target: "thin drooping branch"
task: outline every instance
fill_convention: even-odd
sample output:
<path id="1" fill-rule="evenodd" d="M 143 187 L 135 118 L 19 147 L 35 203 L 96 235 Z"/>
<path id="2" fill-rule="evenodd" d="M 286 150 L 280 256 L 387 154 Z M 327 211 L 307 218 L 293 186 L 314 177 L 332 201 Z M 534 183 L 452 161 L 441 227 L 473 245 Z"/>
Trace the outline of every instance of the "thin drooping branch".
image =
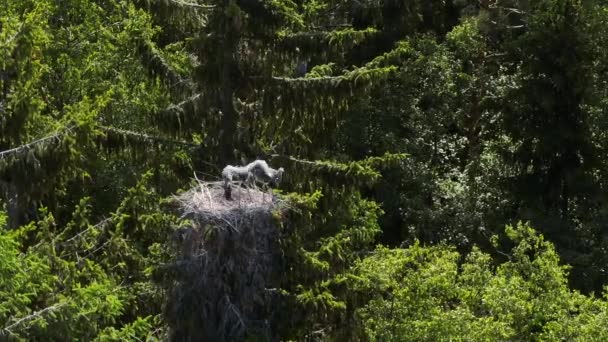
<path id="1" fill-rule="evenodd" d="M 153 74 L 162 76 L 172 90 L 174 89 L 180 92 L 185 91 L 191 91 L 193 85 L 191 80 L 179 74 L 164 57 L 154 43 L 148 40 L 143 39 L 139 42 L 138 49 L 142 62 L 149 70 Z"/>
<path id="2" fill-rule="evenodd" d="M 89 249 L 84 252 L 88 252 L 85 256 L 81 257 L 79 257 L 78 256 L 79 260 L 84 260 L 106 247 L 113 241 L 111 239 L 106 241 L 98 247 L 93 250 Z"/>
<path id="3" fill-rule="evenodd" d="M 57 139 L 64 135 L 71 130 L 71 127 L 60 131 L 55 132 L 55 134 L 42 138 L 38 139 L 26 144 L 12 148 L 8 150 L 0 152 L 0 159 L 1 159 L 13 154 L 17 154 L 29 150 L 36 145 L 41 144 L 50 140 Z"/>
<path id="4" fill-rule="evenodd" d="M 351 71 L 339 76 L 306 77 L 301 77 L 297 78 L 289 77 L 272 76 L 270 79 L 275 82 L 280 83 L 314 83 L 331 82 L 352 81 L 356 82 L 363 78 L 364 79 L 367 75 L 371 75 L 375 74 L 379 75 L 388 74 L 398 69 L 393 66 L 389 67 L 384 67 L 362 68 Z M 260 76 L 253 76 L 249 78 L 253 81 L 264 80 L 268 80 L 268 77 Z"/>
<path id="5" fill-rule="evenodd" d="M 33 313 L 27 316 L 23 317 L 14 323 L 4 328 L 3 330 L 7 331 L 12 334 L 11 328 L 12 329 L 24 323 L 35 319 L 40 317 L 44 314 L 48 312 L 52 312 L 68 304 L 65 302 L 61 302 L 63 303 L 58 303 L 40 310 Z"/>
<path id="6" fill-rule="evenodd" d="M 286 159 L 296 163 L 311 165 L 316 165 L 317 163 L 312 161 L 304 160 L 295 158 L 295 157 L 277 154 L 271 154 L 270 157 L 275 158 Z"/>
<path id="7" fill-rule="evenodd" d="M 172 2 L 178 5 L 190 7 L 201 8 L 208 9 L 212 9 L 216 7 L 215 5 L 208 5 L 200 4 L 193 2 L 188 2 L 177 0 L 169 0 Z"/>
<path id="8" fill-rule="evenodd" d="M 202 93 L 198 93 L 176 104 L 173 104 L 153 114 L 151 117 L 152 122 L 160 129 L 170 134 L 175 134 L 182 131 L 183 127 L 187 127 L 191 128 L 198 127 L 203 124 L 203 117 L 205 116 L 200 114 L 203 112 L 208 113 L 213 110 L 213 106 L 209 102 L 209 98 Z"/>
<path id="9" fill-rule="evenodd" d="M 67 244 L 72 241 L 73 241 L 82 236 L 88 232 L 99 228 L 104 228 L 107 224 L 112 223 L 112 218 L 108 218 L 104 219 L 98 223 L 92 226 L 90 226 L 86 229 L 80 232 L 69 238 L 62 243 L 60 244 Z"/>
<path id="10" fill-rule="evenodd" d="M 51 140 L 58 139 L 69 132 L 72 128 L 70 127 L 63 130 L 57 131 L 55 134 L 45 137 L 39 139 L 23 145 L 7 150 L 0 152 L 0 159 L 7 157 L 14 154 L 18 154 L 28 150 L 39 144 L 41 144 Z"/>
<path id="11" fill-rule="evenodd" d="M 154 142 L 165 143 L 174 145 L 178 145 L 195 148 L 199 146 L 199 145 L 193 143 L 160 137 L 132 131 L 117 128 L 113 127 L 101 126 L 99 128 L 103 131 L 120 135 L 127 136 L 149 142 Z"/>
<path id="12" fill-rule="evenodd" d="M 513 13 L 523 15 L 527 15 L 528 13 L 520 9 L 508 7 L 506 7 L 495 5 L 493 5 L 489 7 L 492 8 L 494 8 L 506 11 L 509 14 Z"/>
<path id="13" fill-rule="evenodd" d="M 87 229 L 83 230 L 71 237 L 62 242 L 58 242 L 57 246 L 60 247 L 64 246 L 77 239 L 83 236 L 88 232 L 100 228 L 105 228 L 109 224 L 113 222 L 113 218 L 106 218 L 94 225 L 90 225 Z M 46 244 L 46 241 L 42 241 L 31 247 L 32 250 L 35 250 L 40 247 Z M 57 236 L 52 240 L 51 245 L 53 245 L 62 237 L 63 233 Z"/>
<path id="14" fill-rule="evenodd" d="M 160 143 L 183 146 L 193 148 L 200 146 L 193 143 L 165 138 L 142 133 L 135 132 L 117 128 L 104 126 L 97 126 L 98 129 L 106 133 L 109 133 L 128 138 L 146 142 L 151 142 Z M 16 147 L 0 152 L 0 161 L 13 156 L 25 153 L 41 145 L 54 141 L 59 142 L 62 137 L 72 132 L 73 127 L 69 127 L 57 131 L 53 134 Z"/>

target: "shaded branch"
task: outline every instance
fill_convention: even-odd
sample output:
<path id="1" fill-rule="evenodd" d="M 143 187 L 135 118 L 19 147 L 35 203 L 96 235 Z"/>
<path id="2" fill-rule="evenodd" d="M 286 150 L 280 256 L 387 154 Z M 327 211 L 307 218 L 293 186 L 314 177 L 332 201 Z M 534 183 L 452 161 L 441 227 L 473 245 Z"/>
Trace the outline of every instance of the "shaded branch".
<path id="1" fill-rule="evenodd" d="M 82 236 L 88 232 L 94 229 L 101 228 L 105 227 L 107 223 L 112 223 L 112 218 L 107 218 L 103 220 L 92 226 L 80 232 L 61 243 L 59 244 L 61 245 L 65 245 L 69 243 Z"/>
<path id="2" fill-rule="evenodd" d="M 191 7 L 208 9 L 212 9 L 216 7 L 215 5 L 207 5 L 190 2 L 188 2 L 177 0 L 169 0 L 177 5 Z"/>
<path id="3" fill-rule="evenodd" d="M 288 155 L 274 154 L 270 155 L 271 158 L 276 159 L 280 163 L 281 161 L 290 165 L 285 167 L 288 173 L 301 172 L 301 170 L 308 170 L 309 175 L 316 175 L 322 178 L 328 183 L 359 185 L 371 185 L 381 177 L 380 170 L 393 167 L 398 167 L 401 162 L 408 156 L 402 153 L 387 153 L 381 156 L 371 157 L 362 160 L 343 162 L 331 160 L 326 160 L 312 161 L 300 159 Z"/>
<path id="4" fill-rule="evenodd" d="M 193 85 L 191 80 L 182 76 L 176 71 L 174 69 L 157 48 L 154 43 L 143 39 L 139 42 L 138 49 L 142 63 L 149 71 L 152 75 L 157 76 L 155 75 L 161 76 L 170 88 L 178 88 L 179 93 L 182 88 L 192 89 Z"/>
<path id="5" fill-rule="evenodd" d="M 119 135 L 125 137 L 133 138 L 142 141 L 147 142 L 164 143 L 173 145 L 177 145 L 196 148 L 200 145 L 183 141 L 175 140 L 162 137 L 154 136 L 146 134 L 112 127 L 100 126 L 99 128 L 103 131 L 107 133 Z"/>
<path id="6" fill-rule="evenodd" d="M 16 154 L 19 154 L 30 150 L 36 146 L 47 142 L 53 140 L 57 140 L 66 134 L 70 131 L 72 127 L 59 131 L 54 134 L 50 136 L 44 137 L 26 144 L 7 150 L 0 152 L 0 159 Z"/>
<path id="7" fill-rule="evenodd" d="M 387 67 L 385 68 L 375 68 L 371 69 L 363 68 L 358 69 L 348 72 L 344 75 L 336 76 L 308 77 L 302 77 L 298 78 L 274 76 L 270 77 L 270 80 L 279 83 L 294 83 L 303 84 L 310 83 L 308 84 L 317 83 L 333 83 L 343 81 L 357 81 L 364 78 L 369 75 L 376 76 L 382 76 L 383 74 L 387 74 L 396 70 L 396 67 Z M 268 77 L 260 76 L 253 76 L 249 78 L 254 81 L 259 81 L 268 80 Z"/>
<path id="8" fill-rule="evenodd" d="M 356 30 L 344 25 L 335 25 L 334 28 L 344 28 L 341 30 L 328 30 L 332 27 L 324 27 L 323 30 L 317 30 L 322 27 L 314 27 L 315 31 L 306 31 L 289 33 L 278 37 L 278 48 L 289 51 L 298 48 L 305 54 L 315 55 L 320 53 L 325 54 L 338 55 L 343 54 L 366 42 L 372 41 L 383 33 L 375 29 L 371 28 L 363 30 Z"/>
<path id="9" fill-rule="evenodd" d="M 205 115 L 200 115 L 203 111 L 208 112 L 209 105 L 207 99 L 200 93 L 194 95 L 187 99 L 177 104 L 174 104 L 158 112 L 153 114 L 152 119 L 153 123 L 162 130 L 171 134 L 182 131 L 184 127 L 191 129 L 201 126 Z"/>

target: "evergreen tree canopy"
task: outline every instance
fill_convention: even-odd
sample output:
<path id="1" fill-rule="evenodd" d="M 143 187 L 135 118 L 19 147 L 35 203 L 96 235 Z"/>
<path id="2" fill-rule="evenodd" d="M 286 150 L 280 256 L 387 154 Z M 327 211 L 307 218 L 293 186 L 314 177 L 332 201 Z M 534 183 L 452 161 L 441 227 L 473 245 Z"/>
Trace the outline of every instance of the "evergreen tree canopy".
<path id="1" fill-rule="evenodd" d="M 466 340 L 604 340 L 606 320 L 608 189 L 607 139 L 608 4 L 598 0 L 463 0 L 433 1 L 411 0 L 3 0 L 0 9 L 0 339 L 65 341 L 186 340 L 208 335 L 221 340 L 384 340 L 407 341 Z M 262 219 L 273 241 L 253 246 L 237 243 L 257 232 L 256 227 L 217 233 L 225 225 L 193 219 L 177 203 L 187 194 L 207 195 L 202 184 L 218 184 L 225 165 L 244 165 L 258 159 L 285 171 L 279 185 L 251 190 L 232 184 L 244 197 L 252 192 L 281 205 Z M 275 260 L 268 280 L 234 271 L 260 268 L 236 254 L 243 245 L 252 256 L 265 247 Z M 225 316 L 205 311 L 225 302 Z M 250 302 L 236 295 L 249 284 Z M 223 285 L 205 289 L 197 279 Z M 243 208 L 240 203 L 226 201 L 225 208 Z M 228 261 L 207 267 L 211 258 Z M 183 253 L 187 247 L 206 256 Z"/>

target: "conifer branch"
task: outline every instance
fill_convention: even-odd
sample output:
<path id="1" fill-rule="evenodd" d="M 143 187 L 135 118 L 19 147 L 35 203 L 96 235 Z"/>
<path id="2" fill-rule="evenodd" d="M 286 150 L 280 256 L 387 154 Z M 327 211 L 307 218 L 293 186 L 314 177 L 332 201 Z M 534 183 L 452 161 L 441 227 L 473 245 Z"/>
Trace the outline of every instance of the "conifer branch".
<path id="1" fill-rule="evenodd" d="M 386 74 L 396 70 L 396 67 L 387 67 L 383 68 L 374 68 L 370 69 L 366 68 L 362 68 L 351 71 L 343 75 L 337 76 L 308 77 L 294 78 L 290 77 L 286 77 L 272 76 L 271 80 L 278 82 L 293 83 L 320 83 L 325 82 L 348 81 L 356 81 L 361 78 L 370 75 L 376 75 L 381 76 L 382 74 Z M 266 79 L 263 77 L 255 77 L 255 76 L 250 79 L 255 80 L 259 80 Z"/>
<path id="2" fill-rule="evenodd" d="M 312 29 L 317 30 L 325 30 L 334 28 L 352 28 L 352 25 L 350 24 L 345 23 L 343 24 L 330 24 L 318 26 L 312 26 Z"/>
<path id="3" fill-rule="evenodd" d="M 313 31 L 305 31 L 290 33 L 279 37 L 278 47 L 284 50 L 289 50 L 297 48 L 304 52 L 312 52 L 313 54 L 321 49 L 332 54 L 342 54 L 352 49 L 356 46 L 376 37 L 380 35 L 380 31 L 371 28 L 363 30 L 356 30 L 344 25 L 336 25 L 335 28 L 343 28 L 340 30 L 328 30 L 332 27 L 315 27 Z"/>
<path id="4" fill-rule="evenodd" d="M 107 224 L 112 223 L 112 218 L 106 218 L 96 224 L 92 226 L 90 226 L 86 229 L 80 232 L 69 238 L 60 244 L 61 245 L 65 245 L 78 238 L 82 236 L 88 232 L 94 229 L 101 228 L 105 227 Z"/>
<path id="5" fill-rule="evenodd" d="M 167 82 L 170 88 L 182 86 L 189 89 L 192 88 L 192 81 L 181 76 L 169 63 L 156 48 L 155 44 L 147 40 L 141 40 L 138 47 L 139 52 L 142 63 L 146 66 L 153 75 L 159 75 L 163 77 L 165 82 Z"/>
<path id="6" fill-rule="evenodd" d="M 13 35 L 7 38 L 3 43 L 4 46 L 8 46 L 23 32 L 24 24 L 23 22 L 20 22 L 19 26 Z"/>
<path id="7" fill-rule="evenodd" d="M 45 313 L 54 311 L 68 304 L 65 302 L 61 302 L 63 303 L 58 303 L 40 310 L 33 313 L 24 317 L 23 317 L 14 323 L 2 329 L 12 334 L 13 333 L 11 329 L 12 329 L 28 321 L 41 317 Z"/>
<path id="8" fill-rule="evenodd" d="M 493 8 L 506 11 L 508 15 L 513 13 L 523 15 L 527 15 L 528 13 L 522 10 L 516 8 L 506 7 L 495 5 L 490 6 L 490 8 Z"/>
<path id="9" fill-rule="evenodd" d="M 169 9 L 176 10 L 174 9 L 192 8 L 196 10 L 201 9 L 212 9 L 216 7 L 215 5 L 209 5 L 200 3 L 196 0 L 192 0 L 188 1 L 184 0 L 137 0 L 136 2 L 141 5 L 144 5 L 149 8 L 160 9 Z"/>
<path id="10" fill-rule="evenodd" d="M 22 153 L 31 149 L 40 144 L 42 144 L 52 140 L 57 140 L 61 137 L 68 133 L 72 127 L 62 130 L 58 131 L 54 134 L 50 136 L 44 137 L 26 144 L 7 150 L 0 152 L 0 161 L 6 157 L 16 154 Z"/>
<path id="11" fill-rule="evenodd" d="M 176 132 L 181 131 L 182 127 L 188 127 L 192 128 L 201 124 L 202 116 L 198 115 L 205 105 L 207 107 L 206 98 L 200 93 L 194 95 L 183 101 L 177 104 L 173 104 L 164 109 L 153 114 L 152 121 L 161 129 L 172 134 Z"/>
<path id="12" fill-rule="evenodd" d="M 309 165 L 316 165 L 317 163 L 312 161 L 300 159 L 290 156 L 283 155 L 277 154 L 271 154 L 270 157 L 273 158 L 277 158 L 289 160 L 294 162 L 297 163 Z"/>
<path id="13" fill-rule="evenodd" d="M 62 247 L 67 245 L 71 242 L 81 237 L 91 230 L 99 228 L 105 228 L 106 225 L 112 223 L 113 219 L 111 218 L 106 218 L 99 222 L 94 225 L 91 225 L 86 229 L 77 233 L 73 236 L 69 238 L 64 241 L 57 244 L 58 247 Z M 31 250 L 36 250 L 48 242 L 46 241 L 42 241 L 31 247 Z M 61 233 L 51 240 L 51 245 L 53 245 L 62 237 L 63 233 Z"/>
<path id="14" fill-rule="evenodd" d="M 335 76 L 313 77 L 304 77 L 298 78 L 273 76 L 271 79 L 276 82 L 297 83 L 306 83 L 325 82 L 343 80 L 347 78 L 344 76 Z"/>
<path id="15" fill-rule="evenodd" d="M 215 5 L 207 5 L 190 2 L 188 2 L 177 0 L 169 0 L 172 2 L 178 5 L 183 6 L 201 8 L 208 9 L 212 9 L 216 7 Z"/>
<path id="16" fill-rule="evenodd" d="M 189 147 L 195 148 L 199 146 L 199 145 L 183 141 L 175 140 L 162 137 L 154 136 L 146 134 L 117 128 L 113 127 L 102 126 L 98 127 L 103 131 L 107 133 L 116 134 L 121 136 L 134 138 L 141 141 L 148 142 L 164 143 Z"/>
<path id="17" fill-rule="evenodd" d="M 396 166 L 408 156 L 402 153 L 386 153 L 382 156 L 370 157 L 362 160 L 345 162 L 327 160 L 312 161 L 300 159 L 291 156 L 276 154 L 271 154 L 270 157 L 289 162 L 304 168 L 309 168 L 311 172 L 327 176 L 328 179 L 334 180 L 338 178 L 349 179 L 357 179 L 365 181 L 369 184 L 374 182 L 381 176 L 379 171 L 383 169 Z"/>
<path id="18" fill-rule="evenodd" d="M 86 256 L 80 257 L 78 257 L 79 262 L 80 261 L 88 259 L 89 257 L 108 246 L 112 241 L 111 239 L 110 239 L 106 241 L 98 247 L 93 250 L 90 249 L 85 251 L 86 252 L 90 252 L 85 255 Z"/>

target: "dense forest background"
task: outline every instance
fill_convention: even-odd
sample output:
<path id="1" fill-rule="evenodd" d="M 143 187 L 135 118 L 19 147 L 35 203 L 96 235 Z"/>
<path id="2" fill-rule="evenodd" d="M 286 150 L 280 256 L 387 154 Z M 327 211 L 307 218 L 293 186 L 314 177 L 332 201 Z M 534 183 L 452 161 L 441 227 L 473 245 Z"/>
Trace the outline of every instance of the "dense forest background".
<path id="1" fill-rule="evenodd" d="M 608 97 L 608 2 L 599 0 L 0 0 L 0 340 L 57 341 L 129 341 L 178 339 L 174 333 L 180 324 L 212 326 L 218 322 L 200 320 L 187 305 L 196 299 L 168 296 L 180 278 L 169 270 L 178 253 L 172 241 L 176 231 L 189 224 L 174 207 L 173 196 L 194 186 L 193 177 L 217 181 L 224 164 L 242 165 L 259 157 L 286 170 L 279 192 L 292 203 L 292 211 L 280 218 L 282 273 L 264 330 L 244 329 L 237 338 L 249 340 L 495 341 L 504 340 L 608 340 Z M 219 331 L 215 339 L 236 340 L 230 331 Z"/>

